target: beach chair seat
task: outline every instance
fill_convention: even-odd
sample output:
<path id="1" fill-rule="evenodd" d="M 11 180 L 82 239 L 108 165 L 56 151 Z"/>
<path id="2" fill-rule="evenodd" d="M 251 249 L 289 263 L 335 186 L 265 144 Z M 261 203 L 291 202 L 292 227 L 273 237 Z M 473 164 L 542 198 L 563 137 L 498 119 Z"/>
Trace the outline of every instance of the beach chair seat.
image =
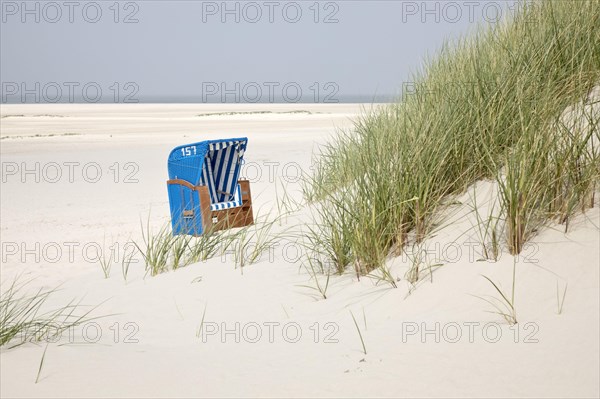
<path id="1" fill-rule="evenodd" d="M 242 205 L 241 187 L 239 183 L 238 183 L 234 192 L 233 200 L 225 202 L 211 203 L 210 207 L 212 211 L 228 209 L 237 207 L 241 207 Z"/>

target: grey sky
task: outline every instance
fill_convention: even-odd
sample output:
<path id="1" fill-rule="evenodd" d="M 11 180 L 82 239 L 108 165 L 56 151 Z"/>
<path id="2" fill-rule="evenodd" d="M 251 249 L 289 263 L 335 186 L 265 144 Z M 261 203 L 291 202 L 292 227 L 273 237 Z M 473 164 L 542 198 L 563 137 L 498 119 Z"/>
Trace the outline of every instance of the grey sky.
<path id="1" fill-rule="evenodd" d="M 494 23 L 499 12 L 506 17 L 508 3 L 501 1 L 297 1 L 217 2 L 197 1 L 120 1 L 115 8 L 115 1 L 2 1 L 1 58 L 2 103 L 38 102 L 122 102 L 132 100 L 159 102 L 294 102 L 302 92 L 298 102 L 351 101 L 382 101 L 399 94 L 403 83 L 410 79 L 409 72 L 417 69 L 428 54 L 433 54 L 445 40 L 467 33 L 478 23 Z M 129 16 L 130 23 L 123 22 Z"/>

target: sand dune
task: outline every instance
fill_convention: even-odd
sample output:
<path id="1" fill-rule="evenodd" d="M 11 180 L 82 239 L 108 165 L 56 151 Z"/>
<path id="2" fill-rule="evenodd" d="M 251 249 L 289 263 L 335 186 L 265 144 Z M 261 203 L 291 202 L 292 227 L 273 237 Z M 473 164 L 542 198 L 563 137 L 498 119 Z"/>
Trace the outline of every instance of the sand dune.
<path id="1" fill-rule="evenodd" d="M 141 259 L 131 265 L 126 282 L 116 262 L 107 280 L 89 250 L 111 247 L 122 258 L 129 240 L 141 240 L 140 220 L 156 228 L 168 221 L 166 157 L 176 145 L 213 138 L 249 136 L 244 175 L 251 179 L 256 215 L 276 215 L 283 185 L 296 201 L 302 198 L 298 172 L 310 170 L 312 151 L 338 128 L 349 127 L 361 105 L 147 105 L 3 105 L 1 117 L 2 192 L 1 196 L 2 284 L 19 275 L 32 279 L 31 288 L 61 286 L 47 305 L 58 306 L 80 297 L 85 305 L 100 305 L 93 314 L 104 317 L 85 323 L 53 344 L 30 344 L 0 351 L 1 393 L 3 397 L 62 397 L 321 396 L 325 397 L 508 396 L 599 397 L 600 210 L 597 206 L 572 221 L 567 235 L 559 225 L 540 233 L 516 260 L 504 251 L 498 262 L 481 261 L 480 249 L 474 243 L 468 192 L 461 197 L 436 235 L 423 244 L 433 262 L 444 264 L 415 288 L 403 279 L 412 259 L 403 256 L 389 260 L 392 272 L 399 279 L 397 288 L 351 274 L 331 278 L 326 300 L 320 297 L 309 274 L 300 265 L 293 239 L 271 249 L 256 263 L 240 269 L 229 254 L 154 277 L 146 276 Z M 481 275 L 488 276 L 507 290 L 511 283 L 513 261 L 517 262 L 516 306 L 519 323 L 511 328 L 479 297 L 495 293 Z M 276 225 L 276 231 L 299 231 L 310 212 L 304 207 Z M 481 199 L 495 190 L 492 183 L 482 181 L 473 188 Z M 568 286 L 561 314 L 558 298 Z M 44 349 L 46 353 L 37 384 L 36 379 Z"/>

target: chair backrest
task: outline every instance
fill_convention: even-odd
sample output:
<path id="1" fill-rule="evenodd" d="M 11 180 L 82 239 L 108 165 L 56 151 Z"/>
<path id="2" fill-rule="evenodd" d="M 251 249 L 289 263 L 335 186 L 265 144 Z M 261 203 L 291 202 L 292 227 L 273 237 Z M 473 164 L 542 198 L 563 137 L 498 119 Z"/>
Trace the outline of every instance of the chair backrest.
<path id="1" fill-rule="evenodd" d="M 183 179 L 194 185 L 207 185 L 212 203 L 232 201 L 239 176 L 244 154 L 247 144 L 247 138 L 237 138 L 233 139 L 210 140 L 177 147 L 171 151 L 168 161 L 168 171 L 170 179 Z"/>

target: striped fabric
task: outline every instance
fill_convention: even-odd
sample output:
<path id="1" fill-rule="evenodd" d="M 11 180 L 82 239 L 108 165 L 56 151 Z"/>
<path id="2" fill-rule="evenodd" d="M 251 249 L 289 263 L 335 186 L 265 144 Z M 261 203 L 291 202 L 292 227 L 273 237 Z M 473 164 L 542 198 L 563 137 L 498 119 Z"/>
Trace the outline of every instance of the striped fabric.
<path id="1" fill-rule="evenodd" d="M 213 175 L 212 171 L 212 167 L 207 153 L 207 155 L 204 162 L 202 168 L 202 174 L 200 180 L 200 185 L 204 185 L 208 187 L 210 197 L 212 203 L 216 202 L 217 194 Z"/>
<path id="2" fill-rule="evenodd" d="M 238 207 L 242 206 L 242 203 L 241 188 L 239 184 L 236 187 L 233 200 L 231 201 L 226 202 L 212 203 L 210 208 L 214 211 L 215 210 L 220 210 Z"/>
<path id="3" fill-rule="evenodd" d="M 245 142 L 233 140 L 229 141 L 213 142 L 209 143 L 208 149 L 204 163 L 202 172 L 201 183 L 208 186 L 211 198 L 211 202 L 216 203 L 234 202 L 235 189 L 240 170 L 241 161 L 243 157 L 245 149 Z"/>

